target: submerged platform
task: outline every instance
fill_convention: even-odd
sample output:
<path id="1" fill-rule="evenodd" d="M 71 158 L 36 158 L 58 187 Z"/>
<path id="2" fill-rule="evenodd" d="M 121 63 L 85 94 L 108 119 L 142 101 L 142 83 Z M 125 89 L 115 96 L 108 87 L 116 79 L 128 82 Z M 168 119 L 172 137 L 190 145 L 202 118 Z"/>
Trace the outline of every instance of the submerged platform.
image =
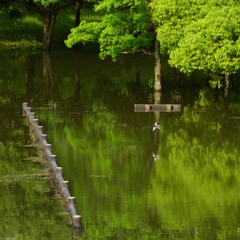
<path id="1" fill-rule="evenodd" d="M 134 111 L 137 112 L 152 112 L 156 111 L 165 112 L 180 112 L 181 110 L 181 104 L 135 104 L 134 107 Z"/>

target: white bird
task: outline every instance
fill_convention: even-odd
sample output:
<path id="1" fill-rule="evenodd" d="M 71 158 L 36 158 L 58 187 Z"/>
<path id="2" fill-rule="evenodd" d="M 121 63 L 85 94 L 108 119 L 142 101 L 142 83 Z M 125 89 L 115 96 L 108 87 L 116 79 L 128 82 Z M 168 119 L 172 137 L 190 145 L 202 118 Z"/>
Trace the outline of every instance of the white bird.
<path id="1" fill-rule="evenodd" d="M 159 156 L 154 154 L 153 152 L 152 154 L 154 161 L 155 161 L 160 158 Z"/>
<path id="2" fill-rule="evenodd" d="M 160 129 L 160 125 L 157 124 L 157 121 L 153 126 L 152 132 L 153 131 L 156 129 Z"/>

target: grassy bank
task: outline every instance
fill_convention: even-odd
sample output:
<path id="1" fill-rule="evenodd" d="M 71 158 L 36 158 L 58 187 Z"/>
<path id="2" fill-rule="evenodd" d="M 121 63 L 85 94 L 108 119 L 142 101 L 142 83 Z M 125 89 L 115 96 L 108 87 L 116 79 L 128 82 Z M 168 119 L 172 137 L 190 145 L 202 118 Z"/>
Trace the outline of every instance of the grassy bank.
<path id="1" fill-rule="evenodd" d="M 9 19 L 7 15 L 6 14 L 1 12 L 0 15 L 0 48 L 3 49 L 10 49 L 21 48 L 25 49 L 32 48 L 37 48 L 41 47 L 42 31 L 42 22 L 40 16 L 37 15 L 33 13 L 29 13 L 25 14 L 22 18 L 18 19 Z"/>
<path id="2" fill-rule="evenodd" d="M 42 37 L 43 25 L 41 17 L 37 13 L 33 12 L 28 12 L 18 19 L 10 19 L 6 13 L 0 12 L 0 50 L 8 50 L 17 49 L 28 50 L 41 49 Z M 54 30 L 53 39 L 52 43 L 53 47 L 61 47 L 65 48 L 64 41 L 67 37 L 70 32 L 70 29 L 74 27 L 75 17 L 75 9 L 73 6 L 71 9 L 63 10 L 58 14 Z M 100 16 L 93 11 L 89 9 L 81 9 L 81 20 L 86 20 L 91 21 L 95 20 L 100 19 Z"/>

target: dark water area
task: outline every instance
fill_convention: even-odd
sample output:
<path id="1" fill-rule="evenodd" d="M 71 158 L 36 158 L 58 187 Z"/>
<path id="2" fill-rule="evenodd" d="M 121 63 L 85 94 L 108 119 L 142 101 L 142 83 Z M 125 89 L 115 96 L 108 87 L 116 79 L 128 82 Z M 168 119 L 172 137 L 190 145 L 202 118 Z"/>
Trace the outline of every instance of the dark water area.
<path id="1" fill-rule="evenodd" d="M 1 76 L 0 117 L 0 167 L 0 212 L 1 216 L 0 221 L 0 239 L 8 240 L 19 239 L 70 239 L 73 235 L 72 229 L 66 225 L 66 213 L 62 211 L 61 203 L 53 188 L 50 185 L 50 179 L 36 152 L 36 149 L 31 146 L 30 141 L 29 130 L 25 122 L 22 117 L 22 112 L 20 105 L 12 95 L 8 96 L 7 91 L 8 86 L 7 81 L 3 80 L 2 75 Z"/>
<path id="2" fill-rule="evenodd" d="M 6 53 L 1 55 L 0 74 L 0 98 L 2 131 L 0 143 L 1 163 L 1 189 L 5 194 L 2 201 L 1 210 L 10 221 L 18 221 L 11 230 L 3 217 L 1 226 L 6 234 L 2 239 L 33 239 L 39 231 L 44 237 L 38 239 L 73 239 L 74 235 L 65 215 L 61 211 L 61 202 L 47 178 L 40 178 L 19 180 L 17 176 L 31 174 L 42 173 L 45 167 L 38 162 L 35 149 L 30 147 L 28 129 L 21 115 L 22 102 L 28 102 L 48 137 L 48 142 L 53 145 L 52 153 L 57 155 L 59 166 L 63 167 L 63 177 L 70 182 L 70 191 L 77 201 L 77 212 L 82 216 L 83 228 L 79 238 L 88 239 L 239 239 L 240 220 L 239 216 L 240 164 L 239 148 L 240 108 L 239 89 L 235 75 L 227 108 L 224 104 L 223 91 L 209 88 L 203 74 L 196 73 L 191 76 L 186 76 L 169 67 L 165 59 L 162 65 L 163 89 L 161 94 L 155 93 L 152 87 L 154 62 L 151 56 L 135 55 L 124 56 L 115 63 L 108 59 L 101 61 L 96 53 L 67 51 L 47 53 Z M 182 112 L 133 112 L 136 103 L 143 104 L 154 103 L 181 104 Z M 161 125 L 160 130 L 151 131 L 155 121 Z M 10 175 L 16 176 L 9 182 Z"/>

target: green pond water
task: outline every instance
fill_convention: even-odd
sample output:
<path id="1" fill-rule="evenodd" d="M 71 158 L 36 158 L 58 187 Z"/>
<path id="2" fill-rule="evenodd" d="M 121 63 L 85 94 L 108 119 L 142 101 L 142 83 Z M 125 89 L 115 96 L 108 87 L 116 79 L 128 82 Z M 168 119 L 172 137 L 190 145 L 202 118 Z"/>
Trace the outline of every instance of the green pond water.
<path id="1" fill-rule="evenodd" d="M 45 53 L 3 53 L 0 62 L 0 116 L 1 128 L 0 151 L 1 159 L 0 164 L 1 212 L 0 239 L 137 239 L 227 239 L 240 239 L 240 158 L 239 154 L 240 108 L 239 87 L 235 78 L 227 109 L 224 103 L 222 90 L 214 90 L 206 86 L 204 76 L 198 73 L 188 78 L 170 67 L 163 60 L 163 91 L 159 96 L 148 86 L 152 83 L 154 62 L 150 56 L 136 55 L 125 56 L 113 64 L 110 59 L 101 62 L 96 53 L 80 52 L 54 52 L 49 55 Z M 70 192 L 77 200 L 76 210 L 82 217 L 83 229 L 76 234 L 68 223 L 67 217 L 61 206 L 61 200 L 56 193 L 44 167 L 37 156 L 36 148 L 31 147 L 29 130 L 22 115 L 22 102 L 28 102 L 48 137 L 48 141 L 53 147 L 52 152 L 57 155 L 58 165 L 62 167 L 64 179 L 70 181 Z M 181 112 L 134 112 L 134 104 L 155 103 L 181 104 Z M 160 130 L 151 131 L 155 122 L 161 125 Z"/>

